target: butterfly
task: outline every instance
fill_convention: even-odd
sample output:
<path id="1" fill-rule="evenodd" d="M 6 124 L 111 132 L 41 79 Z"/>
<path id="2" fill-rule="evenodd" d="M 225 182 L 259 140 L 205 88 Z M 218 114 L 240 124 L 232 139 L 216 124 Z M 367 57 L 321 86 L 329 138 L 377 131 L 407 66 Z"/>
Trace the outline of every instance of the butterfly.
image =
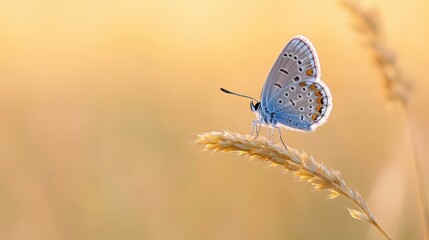
<path id="1" fill-rule="evenodd" d="M 311 42 L 304 36 L 296 36 L 290 40 L 279 55 L 272 68 L 262 89 L 260 101 L 248 96 L 234 92 L 221 88 L 223 92 L 251 99 L 250 108 L 256 115 L 256 120 L 253 120 L 253 126 L 262 125 L 269 127 L 278 129 L 282 143 L 285 145 L 281 136 L 280 127 L 306 132 L 313 131 L 318 127 L 327 121 L 332 108 L 332 96 L 329 89 L 325 83 L 320 79 L 321 73 L 319 62 L 315 49 Z"/>

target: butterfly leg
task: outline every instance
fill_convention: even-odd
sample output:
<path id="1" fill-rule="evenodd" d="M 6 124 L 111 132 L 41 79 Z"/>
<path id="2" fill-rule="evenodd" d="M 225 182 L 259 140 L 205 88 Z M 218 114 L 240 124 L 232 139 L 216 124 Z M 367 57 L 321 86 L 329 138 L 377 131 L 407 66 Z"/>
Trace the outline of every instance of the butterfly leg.
<path id="1" fill-rule="evenodd" d="M 259 121 L 256 121 L 256 134 L 255 139 L 258 137 L 260 132 L 262 123 L 262 119 L 259 119 Z M 259 129 L 258 127 L 259 124 Z"/>
<path id="2" fill-rule="evenodd" d="M 269 141 L 274 142 L 274 128 L 270 128 L 272 127 L 268 128 L 267 129 L 267 133 Z"/>
<path id="3" fill-rule="evenodd" d="M 252 138 L 254 131 L 256 135 L 255 136 L 255 140 L 258 137 L 262 121 L 261 119 L 257 120 L 253 120 L 252 123 L 252 129 L 250 134 L 250 138 L 251 136 Z M 259 129 L 258 127 L 259 124 Z"/>
<path id="4" fill-rule="evenodd" d="M 249 138 L 253 136 L 253 132 L 255 131 L 256 123 L 255 125 L 255 120 L 252 120 L 251 130 L 250 137 Z"/>
<path id="5" fill-rule="evenodd" d="M 287 149 L 287 148 L 284 142 L 281 134 L 281 130 L 280 127 L 276 127 L 278 130 L 280 139 L 284 147 Z"/>

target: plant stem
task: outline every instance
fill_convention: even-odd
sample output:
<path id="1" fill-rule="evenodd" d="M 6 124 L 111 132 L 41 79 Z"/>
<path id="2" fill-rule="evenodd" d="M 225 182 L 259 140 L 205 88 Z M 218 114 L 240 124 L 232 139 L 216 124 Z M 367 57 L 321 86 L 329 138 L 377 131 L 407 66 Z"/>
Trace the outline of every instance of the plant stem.
<path id="1" fill-rule="evenodd" d="M 381 226 L 376 223 L 372 224 L 388 239 L 391 240 L 393 239 L 383 230 Z"/>
<path id="2" fill-rule="evenodd" d="M 419 201 L 420 213 L 424 235 L 424 239 L 429 240 L 429 211 L 427 203 L 426 194 L 424 186 L 424 183 L 422 175 L 420 171 L 420 162 L 418 157 L 418 153 L 416 143 L 414 139 L 412 130 L 411 126 L 410 115 L 407 107 L 401 104 L 403 110 L 405 130 L 410 144 L 411 150 L 411 155 L 413 170 L 415 177 L 415 182 Z"/>

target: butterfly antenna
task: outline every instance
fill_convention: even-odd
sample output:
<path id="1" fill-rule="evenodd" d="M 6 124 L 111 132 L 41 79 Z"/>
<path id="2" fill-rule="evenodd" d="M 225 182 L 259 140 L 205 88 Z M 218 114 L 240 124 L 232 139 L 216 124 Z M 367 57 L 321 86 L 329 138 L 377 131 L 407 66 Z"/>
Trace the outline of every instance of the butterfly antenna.
<path id="1" fill-rule="evenodd" d="M 254 100 L 254 101 L 258 102 L 259 101 L 254 98 L 244 95 L 229 91 L 229 90 L 222 88 L 220 88 L 221 91 L 226 93 L 242 97 Z"/>

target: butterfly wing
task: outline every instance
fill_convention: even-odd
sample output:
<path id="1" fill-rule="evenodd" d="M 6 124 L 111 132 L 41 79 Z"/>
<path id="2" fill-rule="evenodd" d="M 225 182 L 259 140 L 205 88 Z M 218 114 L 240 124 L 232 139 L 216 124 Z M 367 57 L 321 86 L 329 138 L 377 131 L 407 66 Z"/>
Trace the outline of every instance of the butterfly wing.
<path id="1" fill-rule="evenodd" d="M 332 106 L 332 98 L 328 87 L 321 81 L 304 80 L 292 84 L 287 88 L 282 89 L 269 103 L 269 105 L 273 105 L 275 109 L 275 114 L 277 122 L 287 127 L 304 131 L 311 131 L 313 130 L 326 121 L 330 113 Z"/>
<path id="2" fill-rule="evenodd" d="M 289 87 L 293 84 L 302 80 L 315 81 L 319 78 L 321 74 L 317 56 L 315 49 L 308 39 L 302 36 L 296 36 L 287 44 L 278 57 L 271 70 L 266 81 L 261 93 L 261 103 L 262 107 L 267 107 L 267 111 L 274 112 L 273 105 L 269 105 L 268 103 L 271 98 L 283 89 Z"/>
<path id="3" fill-rule="evenodd" d="M 269 114 L 274 113 L 276 122 L 293 129 L 305 131 L 312 131 L 327 120 L 332 107 L 332 98 L 328 87 L 320 80 L 321 72 L 317 55 L 315 49 L 308 39 L 302 36 L 296 36 L 288 43 L 280 54 L 270 72 L 261 94 L 261 107 Z"/>

